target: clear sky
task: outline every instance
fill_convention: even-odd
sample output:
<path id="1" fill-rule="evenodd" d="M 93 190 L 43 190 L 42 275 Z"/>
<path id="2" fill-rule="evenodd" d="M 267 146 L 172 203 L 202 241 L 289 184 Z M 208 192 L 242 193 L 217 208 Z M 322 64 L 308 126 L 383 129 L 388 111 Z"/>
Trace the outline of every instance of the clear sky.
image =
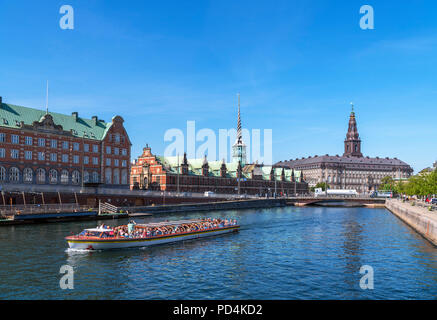
<path id="1" fill-rule="evenodd" d="M 436 161 L 437 59 L 437 4 L 436 0 L 424 1 L 316 1 L 312 0 L 292 1 L 102 1 L 92 0 L 46 1 L 0 0 L 0 94 L 4 102 L 45 109 L 46 80 L 50 81 L 50 110 L 65 113 L 76 111 L 83 117 L 97 115 L 108 122 L 114 114 L 122 115 L 132 142 L 132 156 L 136 157 L 146 143 L 151 144 L 153 153 L 162 154 L 168 143 L 164 143 L 164 133 L 172 127 L 185 131 L 187 120 L 196 120 L 196 128 L 227 129 L 236 127 L 236 93 L 240 91 L 243 127 L 250 129 L 273 129 L 273 161 L 313 155 L 342 154 L 350 109 L 349 102 L 354 101 L 363 154 L 371 156 L 396 157 L 412 165 L 416 172 Z M 373 5 L 375 16 L 374 30 L 362 30 L 359 25 L 361 5 Z M 62 30 L 59 26 L 60 6 L 70 4 L 74 10 L 74 30 Z"/>

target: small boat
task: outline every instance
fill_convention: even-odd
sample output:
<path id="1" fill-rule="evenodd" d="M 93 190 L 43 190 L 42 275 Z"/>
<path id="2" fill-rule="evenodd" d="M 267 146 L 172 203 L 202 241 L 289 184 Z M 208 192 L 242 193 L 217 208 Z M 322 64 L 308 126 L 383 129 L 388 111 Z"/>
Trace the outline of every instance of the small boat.
<path id="1" fill-rule="evenodd" d="M 199 219 L 197 220 L 184 220 L 143 224 L 135 224 L 134 222 L 114 228 L 101 226 L 96 228 L 86 229 L 79 234 L 65 237 L 70 249 L 89 250 L 116 249 L 121 248 L 140 247 L 194 239 L 235 232 L 239 230 L 240 227 L 235 220 L 207 219 Z"/>

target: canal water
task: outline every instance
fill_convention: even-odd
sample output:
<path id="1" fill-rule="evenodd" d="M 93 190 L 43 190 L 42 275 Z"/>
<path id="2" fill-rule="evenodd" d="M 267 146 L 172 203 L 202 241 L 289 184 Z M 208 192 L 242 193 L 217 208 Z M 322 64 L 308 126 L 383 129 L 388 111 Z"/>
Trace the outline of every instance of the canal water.
<path id="1" fill-rule="evenodd" d="M 385 209 L 296 207 L 268 209 L 208 212 L 179 215 L 165 215 L 136 220 L 143 222 L 204 217 L 235 217 L 242 225 L 239 233 L 146 248 L 83 253 L 66 251 L 67 245 L 63 238 L 71 232 L 78 233 L 84 228 L 96 226 L 96 222 L 74 222 L 4 227 L 0 228 L 0 299 L 437 299 L 437 249 Z M 74 290 L 62 290 L 58 284 L 62 276 L 59 269 L 64 265 L 72 266 L 74 271 Z M 361 266 L 370 266 L 373 270 L 373 289 L 362 290 L 360 286 Z M 117 221 L 104 221 L 113 226 Z"/>

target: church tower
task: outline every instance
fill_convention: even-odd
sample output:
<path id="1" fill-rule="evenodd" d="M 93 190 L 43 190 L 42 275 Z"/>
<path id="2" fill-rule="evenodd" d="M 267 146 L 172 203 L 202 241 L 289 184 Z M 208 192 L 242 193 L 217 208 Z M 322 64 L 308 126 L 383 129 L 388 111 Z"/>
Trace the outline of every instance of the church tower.
<path id="1" fill-rule="evenodd" d="M 238 163 L 239 162 L 241 163 L 241 167 L 244 167 L 246 164 L 246 146 L 243 141 L 242 138 L 241 115 L 240 117 L 240 94 L 238 94 L 238 110 L 237 131 L 237 138 L 232 148 L 233 149 L 233 153 L 232 157 L 234 162 Z"/>
<path id="2" fill-rule="evenodd" d="M 362 153 L 361 152 L 361 141 L 358 133 L 355 115 L 354 108 L 353 104 L 351 102 L 352 108 L 352 110 L 350 115 L 348 131 L 344 143 L 344 152 L 343 156 L 362 157 L 363 157 Z"/>

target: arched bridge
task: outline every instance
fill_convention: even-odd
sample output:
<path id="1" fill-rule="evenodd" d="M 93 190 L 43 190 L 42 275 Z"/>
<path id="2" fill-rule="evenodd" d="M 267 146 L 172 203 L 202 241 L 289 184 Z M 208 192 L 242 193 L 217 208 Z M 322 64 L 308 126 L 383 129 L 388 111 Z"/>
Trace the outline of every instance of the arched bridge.
<path id="1" fill-rule="evenodd" d="M 322 196 L 320 197 L 290 197 L 286 200 L 288 205 L 303 206 L 309 205 L 330 206 L 346 206 L 350 207 L 357 206 L 368 206 L 370 207 L 375 206 L 380 207 L 384 206 L 386 198 L 355 197 L 335 196 Z"/>

